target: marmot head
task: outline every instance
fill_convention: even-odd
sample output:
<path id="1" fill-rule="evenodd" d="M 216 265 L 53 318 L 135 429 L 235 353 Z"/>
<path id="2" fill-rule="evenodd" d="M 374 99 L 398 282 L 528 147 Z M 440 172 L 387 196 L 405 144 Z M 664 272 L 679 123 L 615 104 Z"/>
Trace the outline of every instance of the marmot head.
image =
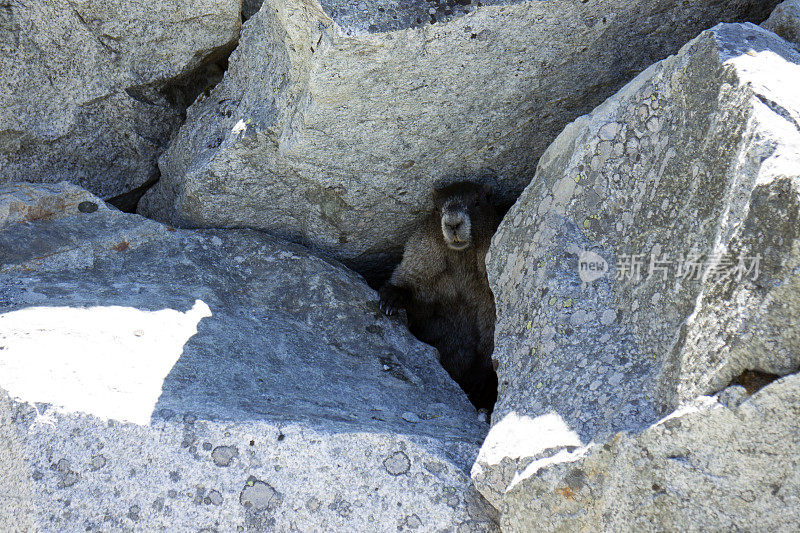
<path id="1" fill-rule="evenodd" d="M 448 247 L 454 250 L 465 250 L 473 244 L 477 229 L 485 231 L 494 211 L 491 201 L 492 190 L 490 186 L 469 182 L 458 182 L 439 189 L 434 189 L 433 193 L 436 211 L 440 218 L 441 228 L 444 240 Z"/>

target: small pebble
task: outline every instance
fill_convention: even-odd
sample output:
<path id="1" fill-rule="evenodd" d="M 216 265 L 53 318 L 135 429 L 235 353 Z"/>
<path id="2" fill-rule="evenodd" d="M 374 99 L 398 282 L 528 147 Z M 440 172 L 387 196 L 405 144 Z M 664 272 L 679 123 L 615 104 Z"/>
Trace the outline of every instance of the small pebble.
<path id="1" fill-rule="evenodd" d="M 402 414 L 402 418 L 408 422 L 413 423 L 417 423 L 421 421 L 419 417 L 415 414 L 410 412 L 406 412 Z"/>
<path id="2" fill-rule="evenodd" d="M 84 213 L 92 213 L 98 210 L 98 206 L 96 203 L 89 201 L 83 201 L 78 204 L 78 208 L 79 212 Z"/>

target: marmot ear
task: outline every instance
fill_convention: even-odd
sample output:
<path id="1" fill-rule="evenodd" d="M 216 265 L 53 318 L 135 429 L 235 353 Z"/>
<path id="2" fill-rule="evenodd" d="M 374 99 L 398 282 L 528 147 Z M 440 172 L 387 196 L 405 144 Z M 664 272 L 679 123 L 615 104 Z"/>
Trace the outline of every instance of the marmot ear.
<path id="1" fill-rule="evenodd" d="M 434 203 L 434 205 L 438 207 L 440 203 L 441 193 L 441 189 L 435 187 L 432 191 L 432 196 Z"/>

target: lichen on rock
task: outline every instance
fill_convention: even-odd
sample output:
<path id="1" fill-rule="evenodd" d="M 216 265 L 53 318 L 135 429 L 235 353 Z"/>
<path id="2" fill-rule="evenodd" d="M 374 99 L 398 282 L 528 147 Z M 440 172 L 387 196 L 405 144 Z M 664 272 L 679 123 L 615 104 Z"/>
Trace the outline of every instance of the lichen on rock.
<path id="1" fill-rule="evenodd" d="M 306 249 L 251 230 L 177 230 L 139 216 L 119 212 L 85 190 L 69 184 L 18 184 L 0 186 L 0 432 L 4 435 L 0 449 L 0 514 L 42 532 L 81 529 L 155 529 L 216 528 L 223 516 L 226 529 L 387 530 L 406 524 L 443 528 L 466 523 L 492 532 L 496 527 L 494 509 L 469 503 L 478 496 L 467 473 L 488 426 L 480 423 L 466 397 L 438 363 L 435 352 L 377 309 L 377 295 L 361 278 L 338 263 L 313 256 Z M 96 206 L 93 210 L 79 209 L 86 201 Z"/>
<path id="2" fill-rule="evenodd" d="M 547 516 L 542 529 L 628 526 L 633 515 L 603 514 L 609 502 L 583 500 L 575 484 L 559 485 L 569 466 L 583 470 L 619 440 L 641 439 L 659 419 L 700 397 L 722 391 L 746 370 L 786 376 L 800 368 L 800 330 L 795 317 L 800 316 L 800 95 L 800 53 L 787 42 L 752 24 L 722 24 L 699 35 L 677 54 L 650 67 L 595 110 L 567 126 L 542 157 L 534 179 L 501 224 L 486 262 L 498 310 L 495 354 L 501 386 L 491 429 L 472 474 L 481 490 L 504 514 L 504 525 L 513 529 Z M 718 500 L 690 512 L 683 505 L 659 514 L 662 524 L 681 524 L 696 512 L 709 527 L 738 522 L 742 516 L 757 517 L 767 507 L 791 523 L 797 517 L 783 508 L 780 499 L 767 497 L 735 514 L 725 514 Z M 607 478 L 617 476 L 628 460 L 614 452 L 607 456 Z M 641 493 L 616 494 L 619 506 L 636 506 Z M 727 483 L 723 455 L 711 472 Z M 665 468 L 653 459 L 643 459 L 640 468 Z M 758 463 L 758 452 L 740 459 L 751 466 Z M 720 488 L 732 507 L 737 494 Z M 559 507 L 552 498 L 572 502 Z"/>

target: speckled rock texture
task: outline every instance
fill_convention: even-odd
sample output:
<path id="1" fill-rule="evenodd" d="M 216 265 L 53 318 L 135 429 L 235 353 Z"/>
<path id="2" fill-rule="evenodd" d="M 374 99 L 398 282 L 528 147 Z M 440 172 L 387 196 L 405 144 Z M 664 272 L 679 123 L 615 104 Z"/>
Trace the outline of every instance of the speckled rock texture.
<path id="1" fill-rule="evenodd" d="M 786 0 L 777 6 L 768 19 L 761 24 L 762 27 L 775 33 L 785 39 L 795 44 L 800 45 L 800 0 Z"/>
<path id="2" fill-rule="evenodd" d="M 139 212 L 177 225 L 263 228 L 335 257 L 370 277 L 401 256 L 402 246 L 417 221 L 432 207 L 431 188 L 463 177 L 493 182 L 502 199 L 511 200 L 527 185 L 543 150 L 569 121 L 589 111 L 649 64 L 674 52 L 697 33 L 722 20 L 763 20 L 777 2 L 749 0 L 734 2 L 639 0 L 481 2 L 437 1 L 266 0 L 260 11 L 244 23 L 241 40 L 224 79 L 212 92 L 191 105 L 185 125 L 160 161 L 162 181 L 143 198 Z"/>
<path id="3" fill-rule="evenodd" d="M 585 455 L 578 461 L 536 461 L 520 474 L 504 496 L 501 526 L 504 531 L 596 531 L 619 532 L 712 531 L 799 531 L 800 525 L 800 375 L 794 373 L 762 389 L 739 405 L 722 405 L 717 398 L 703 397 L 640 433 L 620 433 L 605 443 L 583 451 Z"/>
<path id="4" fill-rule="evenodd" d="M 127 0 L 90 1 L 8 0 L 0 3 L 0 183 L 13 181 L 50 182 L 66 180 L 83 185 L 101 196 L 113 196 L 143 183 L 157 171 L 157 159 L 182 121 L 182 115 L 203 85 L 221 74 L 212 63 L 218 55 L 228 53 L 239 36 L 241 0 L 161 0 L 142 2 Z"/>
<path id="5" fill-rule="evenodd" d="M 800 157 L 800 53 L 787 42 L 753 24 L 722 24 L 692 40 L 676 55 L 652 66 L 595 110 L 569 125 L 542 157 L 534 179 L 501 224 L 486 260 L 498 314 L 495 349 L 500 387 L 492 427 L 472 475 L 480 489 L 507 516 L 517 513 L 505 493 L 532 464 L 577 462 L 591 444 L 605 442 L 620 431 L 640 432 L 684 403 L 724 389 L 747 369 L 784 376 L 800 368 Z M 545 474 L 532 474 L 525 482 L 528 497 L 552 490 Z M 558 529 L 571 520 L 567 504 L 554 510 L 543 529 Z M 714 502 L 705 511 L 710 529 L 726 529 L 724 520 L 713 522 Z M 722 456 L 730 444 L 710 440 Z M 636 505 L 641 492 L 633 492 L 624 504 Z M 653 459 L 644 457 L 638 467 L 650 469 Z M 737 496 L 720 485 L 733 506 Z M 676 520 L 689 519 L 679 508 L 674 510 Z M 757 513 L 760 503 L 742 513 Z M 727 475 L 712 464 L 711 472 Z"/>
<path id="6" fill-rule="evenodd" d="M 119 213 L 85 191 L 64 183 L 53 185 L 10 185 L 0 189 L 0 456 L 0 524 L 39 531 L 282 531 L 495 530 L 495 511 L 472 486 L 468 473 L 486 429 L 459 388 L 437 363 L 434 350 L 415 340 L 403 326 L 379 313 L 376 293 L 357 275 L 339 265 L 311 256 L 306 250 L 251 230 L 178 231 L 138 216 Z"/>

